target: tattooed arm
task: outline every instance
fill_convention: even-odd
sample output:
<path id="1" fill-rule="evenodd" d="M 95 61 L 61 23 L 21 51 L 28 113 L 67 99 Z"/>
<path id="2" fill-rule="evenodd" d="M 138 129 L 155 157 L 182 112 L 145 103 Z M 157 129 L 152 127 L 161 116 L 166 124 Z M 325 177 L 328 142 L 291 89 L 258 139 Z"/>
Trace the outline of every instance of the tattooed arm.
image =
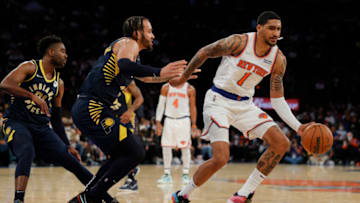
<path id="1" fill-rule="evenodd" d="M 245 48 L 245 43 L 241 43 L 247 41 L 247 35 L 234 34 L 219 40 L 213 43 L 201 48 L 193 57 L 182 75 L 179 79 L 175 81 L 175 80 L 171 81 L 171 85 L 178 85 L 183 83 L 191 77 L 194 71 L 198 68 L 209 58 L 215 58 L 223 56 L 236 56 Z"/>
<path id="2" fill-rule="evenodd" d="M 284 97 L 283 76 L 284 78 L 287 63 L 286 58 L 280 50 L 279 52 L 271 75 L 270 82 L 270 93 L 271 103 L 274 109 L 281 119 L 300 135 L 302 134 L 304 130 L 309 124 L 301 124 L 293 114 Z"/>
<path id="3" fill-rule="evenodd" d="M 284 97 L 283 77 L 284 77 L 286 69 L 287 62 L 286 58 L 283 53 L 279 50 L 279 53 L 277 57 L 271 74 L 270 83 L 270 97 L 273 98 L 277 98 Z"/>

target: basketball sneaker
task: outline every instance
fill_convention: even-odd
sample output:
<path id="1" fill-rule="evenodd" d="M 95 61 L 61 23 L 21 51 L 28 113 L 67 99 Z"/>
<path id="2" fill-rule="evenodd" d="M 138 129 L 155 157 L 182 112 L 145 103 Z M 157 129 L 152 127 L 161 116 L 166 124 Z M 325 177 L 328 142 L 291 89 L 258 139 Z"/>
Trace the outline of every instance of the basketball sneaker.
<path id="1" fill-rule="evenodd" d="M 72 199 L 67 203 L 101 203 L 104 201 L 100 200 L 94 199 L 85 194 L 85 192 L 83 192 L 77 195 Z"/>
<path id="2" fill-rule="evenodd" d="M 119 203 L 119 201 L 115 198 L 113 198 L 111 202 L 112 203 Z M 103 202 L 104 202 L 104 201 L 103 200 Z"/>
<path id="3" fill-rule="evenodd" d="M 190 182 L 190 178 L 188 174 L 183 174 L 182 177 L 182 183 L 184 184 L 188 184 Z"/>
<path id="4" fill-rule="evenodd" d="M 140 172 L 140 168 L 138 167 L 137 166 L 134 170 L 133 169 L 131 173 L 132 175 L 134 177 Z"/>
<path id="5" fill-rule="evenodd" d="M 14 203 L 25 203 L 21 200 L 17 199 L 18 200 L 14 200 Z"/>
<path id="6" fill-rule="evenodd" d="M 178 192 L 174 192 L 171 196 L 171 198 L 170 203 L 188 203 L 190 202 L 186 197 L 182 196 L 179 195 L 179 192 L 181 191 L 176 191 Z"/>
<path id="7" fill-rule="evenodd" d="M 119 191 L 126 191 L 130 192 L 134 191 L 138 191 L 138 187 L 137 182 L 138 181 L 134 180 L 128 178 L 125 182 L 124 185 L 119 188 Z"/>
<path id="8" fill-rule="evenodd" d="M 251 200 L 254 194 L 254 193 L 249 194 L 249 196 L 247 197 L 243 196 L 239 196 L 237 192 L 232 196 L 232 197 L 227 200 L 227 203 L 251 203 L 252 200 Z"/>
<path id="9" fill-rule="evenodd" d="M 164 174 L 157 182 L 160 184 L 168 184 L 172 183 L 172 176 L 169 174 Z"/>

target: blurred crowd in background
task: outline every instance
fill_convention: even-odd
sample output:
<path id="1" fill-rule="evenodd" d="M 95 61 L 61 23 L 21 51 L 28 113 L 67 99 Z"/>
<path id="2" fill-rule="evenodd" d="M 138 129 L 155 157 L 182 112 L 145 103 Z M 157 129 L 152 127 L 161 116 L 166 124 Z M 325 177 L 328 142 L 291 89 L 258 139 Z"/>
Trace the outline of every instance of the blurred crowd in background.
<path id="1" fill-rule="evenodd" d="M 143 15 L 149 18 L 152 24 L 157 42 L 152 52 L 144 51 L 140 56 L 142 63 L 161 67 L 171 61 L 182 59 L 189 61 L 200 47 L 232 34 L 256 31 L 256 17 L 264 10 L 273 10 L 281 16 L 283 26 L 282 35 L 284 39 L 277 43 L 287 58 L 288 66 L 284 80 L 285 98 L 297 98 L 300 102 L 300 108 L 295 114 L 301 122 L 314 121 L 328 125 L 334 136 L 334 143 L 330 152 L 320 156 L 314 156 L 306 152 L 302 147 L 300 137 L 283 123 L 279 122 L 281 128 L 291 141 L 291 147 L 281 162 L 295 164 L 344 165 L 360 165 L 360 150 L 359 146 L 360 134 L 360 103 L 357 95 L 360 87 L 359 73 L 360 69 L 360 22 L 354 0 L 335 0 L 325 8 L 319 3 L 308 0 L 288 5 L 254 5 L 248 2 L 216 0 L 208 1 L 189 0 L 173 1 L 143 1 L 115 6 L 109 1 L 102 2 L 91 0 L 86 3 L 66 0 L 60 2 L 40 1 L 22 1 L 6 0 L 1 2 L 0 11 L 1 26 L 0 37 L 0 81 L 20 63 L 27 60 L 40 58 L 36 51 L 36 42 L 47 34 L 56 34 L 64 40 L 69 57 L 66 67 L 60 74 L 65 83 L 65 92 L 63 100 L 63 119 L 68 137 L 74 147 L 80 152 L 83 162 L 88 165 L 97 165 L 106 159 L 103 153 L 74 126 L 70 115 L 70 111 L 82 82 L 96 60 L 111 42 L 122 36 L 121 31 L 122 22 L 128 17 L 134 15 Z M 162 84 L 146 84 L 136 81 L 142 92 L 145 102 L 137 112 L 136 136 L 141 136 L 147 153 L 143 163 L 152 164 L 162 164 L 161 155 L 160 137 L 156 136 L 154 120 L 157 101 Z M 230 127 L 231 162 L 255 162 L 267 147 L 261 140 L 248 140 L 236 129 Z M 202 127 L 202 107 L 204 94 L 212 84 L 212 78 L 221 59 L 211 59 L 204 64 L 198 80 L 189 81 L 197 90 L 198 126 Z M 202 162 L 212 156 L 210 143 L 194 137 L 192 141 L 192 160 L 194 164 Z M 0 138 L 0 166 L 6 166 L 17 163 L 4 140 Z M 269 82 L 267 77 L 257 88 L 255 96 L 269 97 Z M 7 107 L 9 96 L 0 93 L 0 118 Z M 273 111 L 269 109 L 268 113 L 277 121 L 281 121 Z M 50 165 L 40 160 L 35 160 L 35 165 Z M 176 150 L 175 156 L 180 157 L 181 152 Z M 180 163 L 180 159 L 174 159 L 174 163 Z"/>

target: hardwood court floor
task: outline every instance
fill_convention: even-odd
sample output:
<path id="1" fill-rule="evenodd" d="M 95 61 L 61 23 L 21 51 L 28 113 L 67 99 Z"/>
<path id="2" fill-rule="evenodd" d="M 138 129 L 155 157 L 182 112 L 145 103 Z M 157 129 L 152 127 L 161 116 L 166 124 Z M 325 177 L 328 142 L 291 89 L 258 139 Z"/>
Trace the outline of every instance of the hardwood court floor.
<path id="1" fill-rule="evenodd" d="M 252 203 L 302 203 L 306 202 L 317 203 L 356 203 L 360 202 L 360 168 L 348 167 L 331 167 L 283 165 L 279 165 L 257 190 Z M 84 188 L 74 176 L 61 167 L 49 167 L 45 168 L 33 168 L 25 198 L 25 203 L 65 203 Z M 158 185 L 156 182 L 163 172 L 161 166 L 149 165 L 140 165 L 141 170 L 137 177 L 140 192 L 132 193 L 117 192 L 117 188 L 124 183 L 124 179 L 117 184 L 110 190 L 110 194 L 116 197 L 122 203 L 169 203 L 170 193 L 183 187 L 181 183 L 181 167 L 177 166 L 173 167 L 172 172 L 174 183 L 171 185 Z M 228 164 L 216 174 L 209 181 L 192 193 L 191 200 L 192 203 L 224 203 L 234 192 L 238 190 L 255 166 L 255 164 Z M 0 168 L 0 203 L 5 203 L 12 202 L 14 191 L 14 168 Z M 97 171 L 98 167 L 89 167 L 93 173 Z M 192 166 L 191 171 L 193 174 L 197 166 Z"/>

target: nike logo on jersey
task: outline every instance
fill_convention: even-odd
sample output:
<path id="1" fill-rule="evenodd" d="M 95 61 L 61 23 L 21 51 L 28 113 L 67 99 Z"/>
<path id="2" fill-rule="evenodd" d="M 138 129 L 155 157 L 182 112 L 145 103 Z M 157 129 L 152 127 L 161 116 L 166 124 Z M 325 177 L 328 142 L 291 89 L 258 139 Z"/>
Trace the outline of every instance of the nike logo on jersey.
<path id="1" fill-rule="evenodd" d="M 41 78 L 42 78 L 44 77 L 40 75 L 36 75 L 36 77 Z"/>
<path id="2" fill-rule="evenodd" d="M 271 65 L 272 63 L 272 61 L 267 59 L 264 59 L 264 63 Z"/>

